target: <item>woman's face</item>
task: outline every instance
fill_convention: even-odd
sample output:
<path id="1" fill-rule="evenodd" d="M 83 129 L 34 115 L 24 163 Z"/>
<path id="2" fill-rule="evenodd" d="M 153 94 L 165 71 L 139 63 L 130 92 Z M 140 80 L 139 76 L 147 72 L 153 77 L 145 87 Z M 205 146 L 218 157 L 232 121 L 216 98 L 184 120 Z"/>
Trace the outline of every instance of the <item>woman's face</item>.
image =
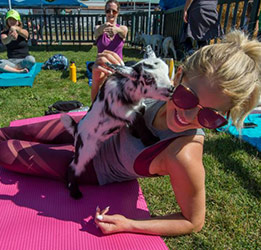
<path id="1" fill-rule="evenodd" d="M 117 6 L 118 5 L 114 3 L 111 3 L 107 4 L 107 5 L 105 9 L 106 17 L 106 22 L 115 23 L 117 19 L 119 11 Z"/>
<path id="2" fill-rule="evenodd" d="M 168 128 L 176 132 L 182 132 L 186 130 L 191 129 L 202 128 L 202 126 L 198 120 L 198 112 L 200 109 L 200 107 L 205 107 L 213 109 L 224 115 L 228 112 L 231 105 L 231 99 L 223 93 L 218 87 L 218 83 L 214 82 L 209 79 L 205 77 L 199 76 L 192 79 L 188 79 L 185 75 L 181 81 L 181 73 L 180 77 L 176 77 L 179 82 L 184 86 L 189 88 L 198 97 L 199 101 L 199 106 L 191 109 L 185 109 L 179 108 L 171 99 L 167 103 L 167 122 Z"/>
<path id="3" fill-rule="evenodd" d="M 15 19 L 11 17 L 10 16 L 7 20 L 7 23 L 9 27 L 16 26 L 18 26 L 19 22 Z"/>

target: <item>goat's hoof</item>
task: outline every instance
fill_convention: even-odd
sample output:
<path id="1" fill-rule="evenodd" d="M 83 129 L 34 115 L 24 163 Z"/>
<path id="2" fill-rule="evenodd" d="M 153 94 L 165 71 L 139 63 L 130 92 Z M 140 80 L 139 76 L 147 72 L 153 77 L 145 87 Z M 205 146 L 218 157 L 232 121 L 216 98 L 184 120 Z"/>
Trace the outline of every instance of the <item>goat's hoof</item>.
<path id="1" fill-rule="evenodd" d="M 70 196 L 76 200 L 81 199 L 83 196 L 81 192 L 79 191 L 71 191 L 70 194 Z"/>

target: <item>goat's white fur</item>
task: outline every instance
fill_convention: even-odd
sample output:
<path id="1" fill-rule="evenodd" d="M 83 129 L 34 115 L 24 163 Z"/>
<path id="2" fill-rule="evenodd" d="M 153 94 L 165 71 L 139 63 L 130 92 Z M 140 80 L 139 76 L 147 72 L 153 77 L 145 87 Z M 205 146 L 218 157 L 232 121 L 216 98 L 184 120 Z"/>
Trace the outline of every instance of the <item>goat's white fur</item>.
<path id="1" fill-rule="evenodd" d="M 168 76 L 168 66 L 160 59 L 155 57 L 154 52 L 152 57 L 149 53 L 149 58 L 144 59 L 136 64 L 132 67 L 113 65 L 109 65 L 118 73 L 109 77 L 100 90 L 96 99 L 86 115 L 80 121 L 75 128 L 72 125 L 73 122 L 71 117 L 67 115 L 62 115 L 61 119 L 65 127 L 75 138 L 74 147 L 75 145 L 76 156 L 70 165 L 76 176 L 80 176 L 84 170 L 86 165 L 95 155 L 103 142 L 116 133 L 126 124 L 132 124 L 137 114 L 141 108 L 143 98 L 152 98 L 162 100 L 168 100 L 172 92 L 173 88 Z"/>
<path id="2" fill-rule="evenodd" d="M 138 43 L 142 44 L 143 48 L 144 48 L 149 45 L 151 45 L 153 50 L 154 51 L 155 51 L 157 56 L 159 56 L 161 52 L 161 50 L 162 42 L 164 38 L 163 36 L 158 34 L 150 35 L 138 32 L 135 36 L 135 42 Z"/>
<path id="3" fill-rule="evenodd" d="M 177 60 L 177 56 L 176 51 L 174 45 L 174 43 L 172 37 L 168 37 L 164 38 L 162 45 L 162 52 L 165 59 L 168 55 L 169 50 L 171 50 L 173 54 L 175 60 Z"/>

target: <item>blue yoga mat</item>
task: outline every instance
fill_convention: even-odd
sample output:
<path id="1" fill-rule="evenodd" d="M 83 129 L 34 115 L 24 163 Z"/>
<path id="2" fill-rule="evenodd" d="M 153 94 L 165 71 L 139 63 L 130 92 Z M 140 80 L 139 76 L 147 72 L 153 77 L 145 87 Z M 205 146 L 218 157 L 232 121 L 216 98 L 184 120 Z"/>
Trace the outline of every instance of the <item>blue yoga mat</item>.
<path id="1" fill-rule="evenodd" d="M 28 73 L 0 73 L 0 87 L 19 86 L 28 86 L 32 87 L 35 77 L 41 70 L 42 64 L 44 63 L 36 63 Z"/>
<path id="2" fill-rule="evenodd" d="M 249 143 L 260 151 L 261 151 L 261 113 L 254 113 L 247 116 L 244 122 L 244 124 L 253 123 L 257 125 L 256 127 L 247 127 L 242 129 L 241 134 L 241 139 Z M 234 127 L 231 123 L 231 121 L 228 125 L 218 129 L 218 131 L 222 131 L 227 132 L 238 138 L 239 138 L 239 135 L 238 131 L 235 126 Z"/>

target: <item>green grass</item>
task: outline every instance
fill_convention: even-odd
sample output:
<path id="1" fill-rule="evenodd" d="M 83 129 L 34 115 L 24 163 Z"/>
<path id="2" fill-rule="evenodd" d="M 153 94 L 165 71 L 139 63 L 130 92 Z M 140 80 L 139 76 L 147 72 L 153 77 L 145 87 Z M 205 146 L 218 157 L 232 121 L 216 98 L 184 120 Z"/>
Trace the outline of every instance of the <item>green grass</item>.
<path id="1" fill-rule="evenodd" d="M 261 217 L 261 205 L 260 201 L 261 193 L 261 170 L 260 153 L 253 147 L 226 134 L 207 131 L 204 158 L 204 163 L 206 171 L 206 202 L 207 210 L 205 226 L 201 232 L 195 234 L 177 237 L 162 237 L 170 249 L 261 249 L 260 233 Z M 7 126 L 12 120 L 43 115 L 48 106 L 59 100 L 78 100 L 86 105 L 90 105 L 90 91 L 85 74 L 86 69 L 85 62 L 95 60 L 97 51 L 95 46 L 73 46 L 50 47 L 47 52 L 45 47 L 31 47 L 31 54 L 35 56 L 38 62 L 43 62 L 56 53 L 62 53 L 70 60 L 76 60 L 78 83 L 71 82 L 68 77 L 68 72 L 50 71 L 41 71 L 36 77 L 33 87 L 13 87 L 0 89 L 0 127 Z M 174 212 L 178 209 L 168 177 L 150 178 L 139 180 L 149 208 L 151 215 L 155 216 Z M 137 50 L 126 47 L 124 51 L 124 60 L 137 60 L 142 57 Z M 1 58 L 6 58 L 6 52 L 1 52 Z"/>

